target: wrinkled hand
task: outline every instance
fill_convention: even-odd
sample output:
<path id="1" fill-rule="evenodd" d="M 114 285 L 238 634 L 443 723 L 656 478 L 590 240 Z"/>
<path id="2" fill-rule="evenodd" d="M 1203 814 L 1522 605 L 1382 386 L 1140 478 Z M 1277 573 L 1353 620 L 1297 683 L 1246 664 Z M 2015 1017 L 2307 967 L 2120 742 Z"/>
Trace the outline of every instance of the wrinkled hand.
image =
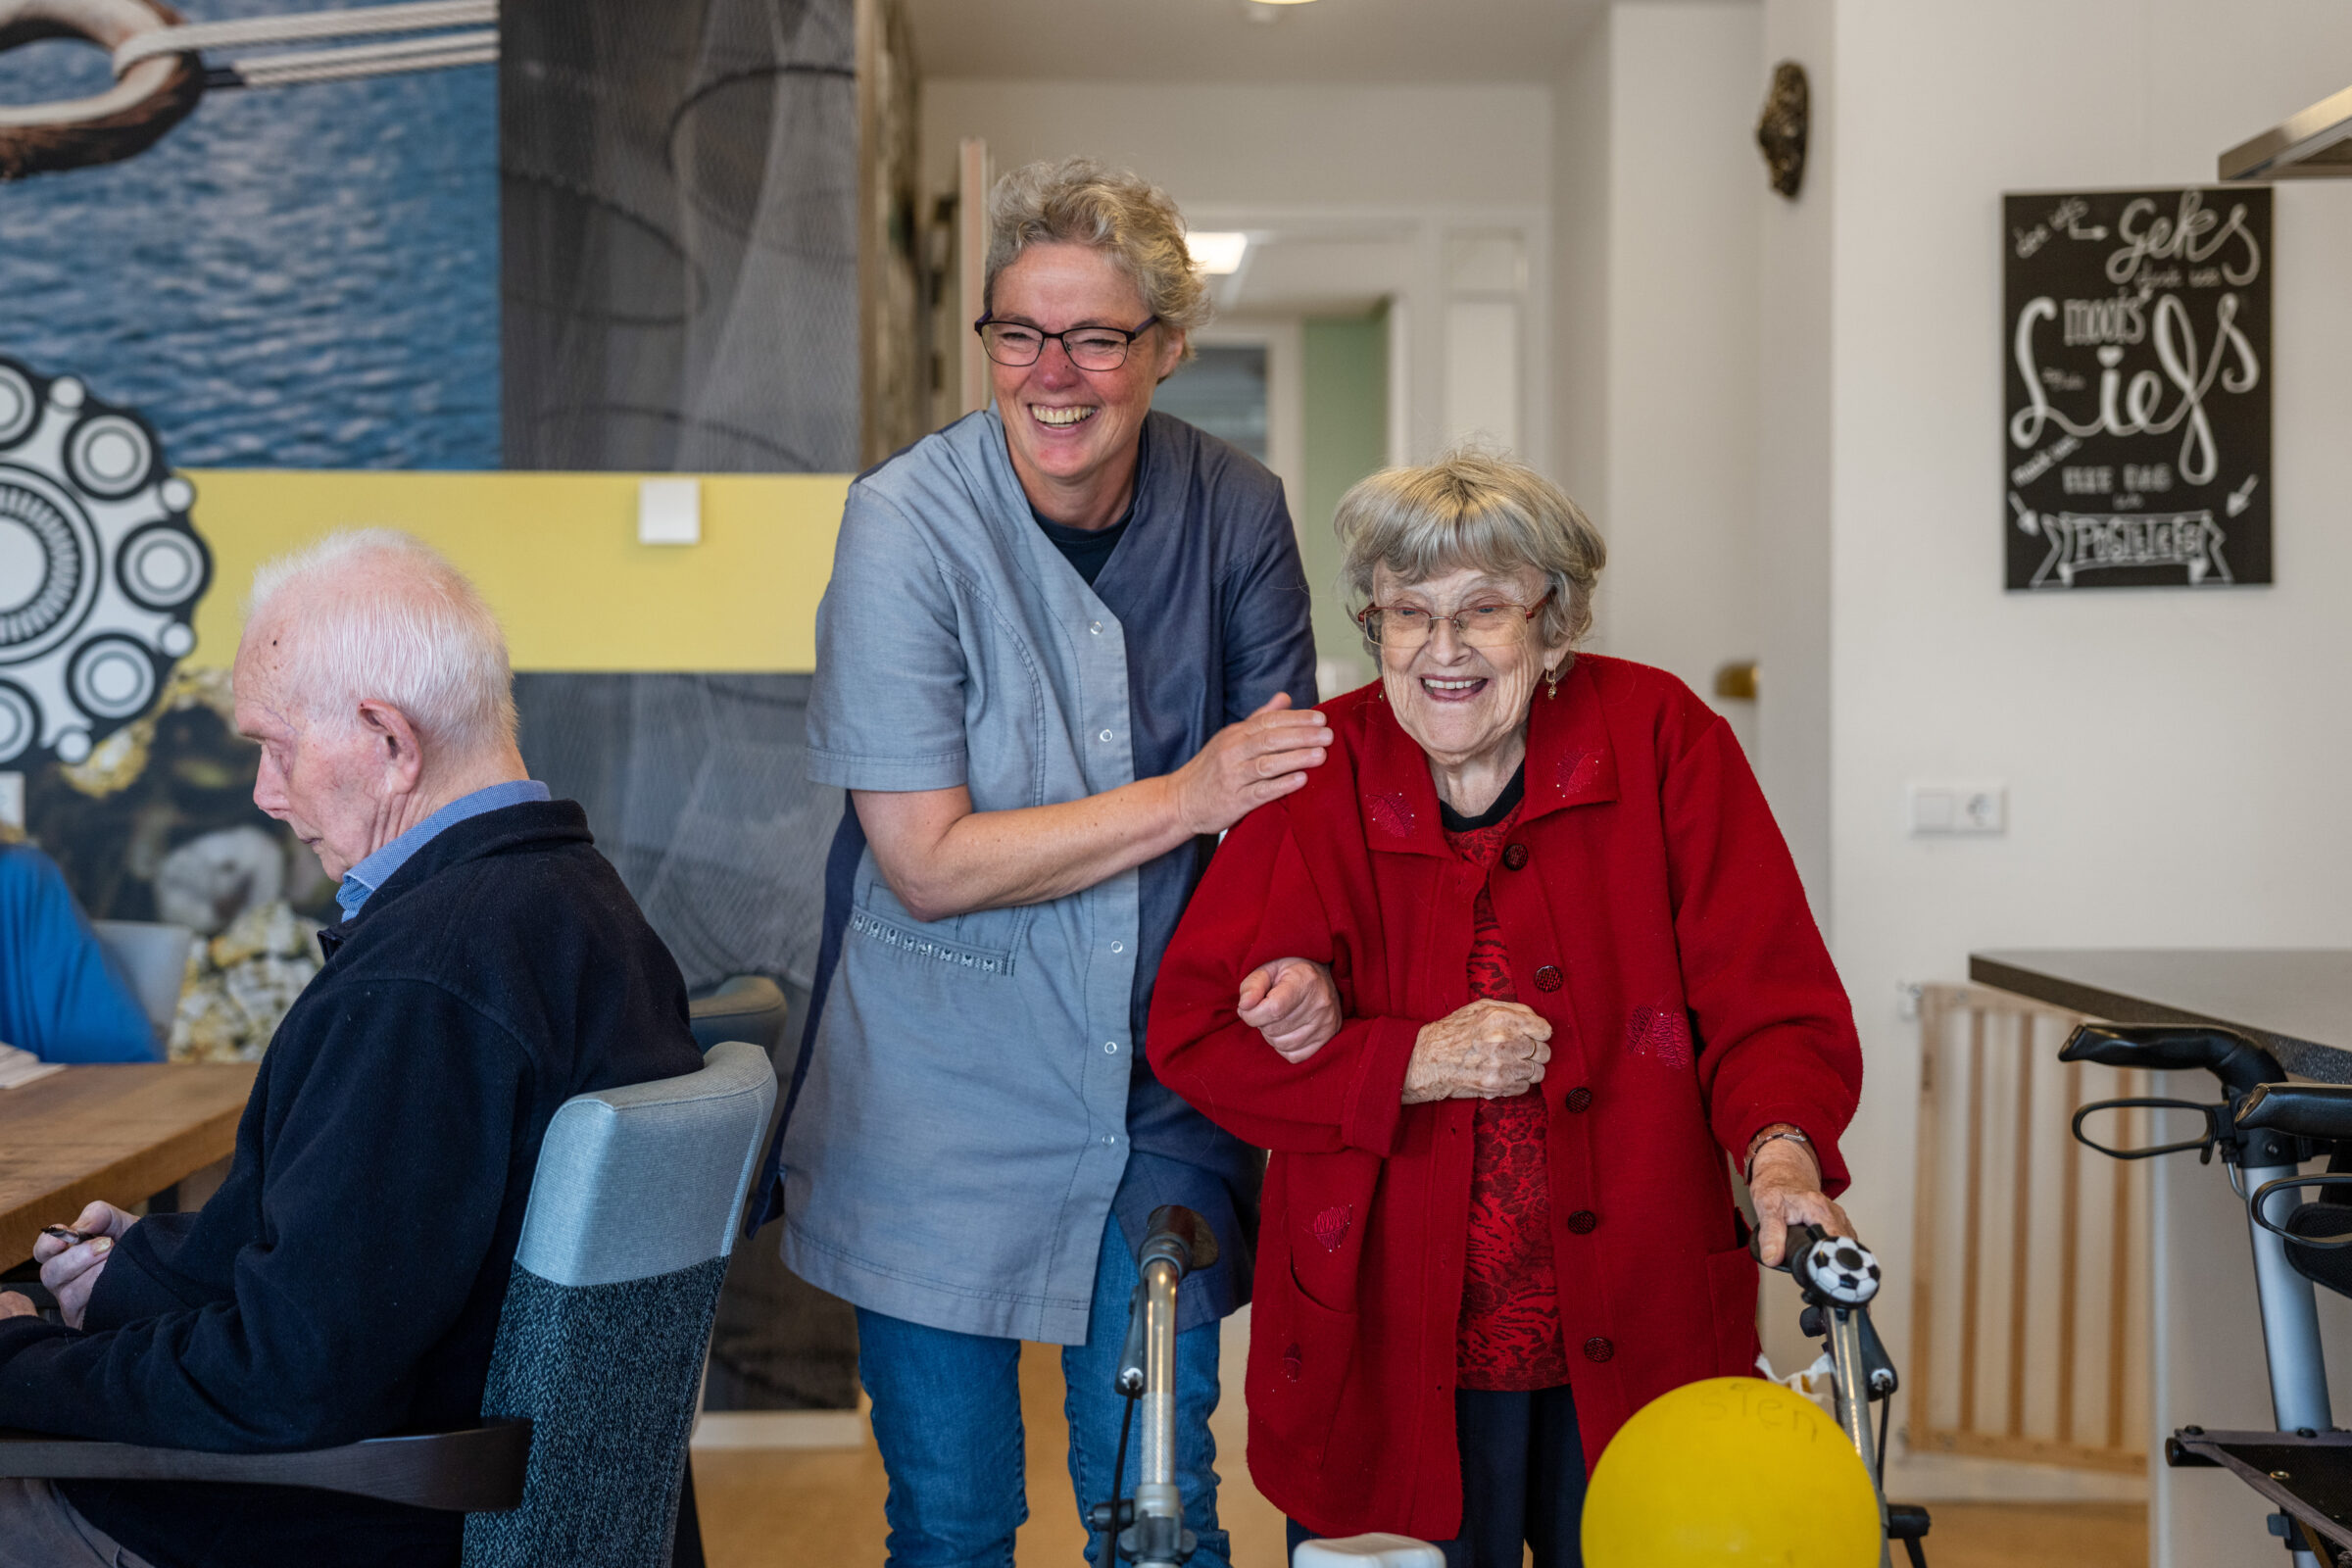
<path id="1" fill-rule="evenodd" d="M 1342 1017 L 1340 998 L 1328 967 L 1297 956 L 1274 959 L 1244 977 L 1239 991 L 1238 1013 L 1242 1021 L 1257 1029 L 1267 1044 L 1294 1065 L 1309 1058 L 1338 1032 Z"/>
<path id="2" fill-rule="evenodd" d="M 1198 835 L 1221 833 L 1258 806 L 1296 791 L 1305 783 L 1305 769 L 1321 764 L 1328 754 L 1329 727 L 1321 711 L 1293 711 L 1288 694 L 1278 693 L 1252 714 L 1218 731 L 1193 760 L 1168 776 L 1178 814 L 1188 833 Z"/>
<path id="3" fill-rule="evenodd" d="M 1550 1054 L 1551 1024 L 1523 1004 L 1481 999 L 1420 1029 L 1405 1077 L 1401 1101 L 1408 1104 L 1447 1099 L 1495 1099 L 1520 1095 L 1542 1080 Z"/>
<path id="4" fill-rule="evenodd" d="M 34 1260 L 40 1264 L 41 1283 L 54 1295 L 66 1325 L 79 1329 L 92 1291 L 118 1241 L 136 1221 L 137 1217 L 103 1201 L 92 1201 L 70 1227 L 94 1239 L 75 1244 L 43 1234 L 34 1243 Z"/>
<path id="5" fill-rule="evenodd" d="M 1818 1166 L 1809 1149 L 1784 1138 L 1767 1143 L 1755 1154 L 1748 1185 L 1758 1221 L 1759 1256 L 1768 1267 L 1782 1264 L 1788 1226 L 1799 1222 L 1814 1225 L 1836 1237 L 1852 1238 L 1855 1233 L 1843 1210 L 1822 1193 Z"/>

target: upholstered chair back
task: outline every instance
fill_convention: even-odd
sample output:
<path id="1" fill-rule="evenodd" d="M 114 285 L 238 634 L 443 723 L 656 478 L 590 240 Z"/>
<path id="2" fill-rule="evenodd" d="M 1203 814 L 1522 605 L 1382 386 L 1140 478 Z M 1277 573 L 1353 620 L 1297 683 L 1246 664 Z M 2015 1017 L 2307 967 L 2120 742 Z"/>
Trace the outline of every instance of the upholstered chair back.
<path id="1" fill-rule="evenodd" d="M 501 1319 L 482 1412 L 485 1420 L 528 1418 L 533 1424 L 523 1503 L 515 1510 L 467 1516 L 463 1560 L 470 1568 L 666 1568 L 706 1348 L 738 1217 L 774 1101 L 775 1077 L 765 1052 L 732 1041 L 711 1048 L 701 1070 L 682 1077 L 574 1098 L 558 1109 L 543 1145 Z"/>

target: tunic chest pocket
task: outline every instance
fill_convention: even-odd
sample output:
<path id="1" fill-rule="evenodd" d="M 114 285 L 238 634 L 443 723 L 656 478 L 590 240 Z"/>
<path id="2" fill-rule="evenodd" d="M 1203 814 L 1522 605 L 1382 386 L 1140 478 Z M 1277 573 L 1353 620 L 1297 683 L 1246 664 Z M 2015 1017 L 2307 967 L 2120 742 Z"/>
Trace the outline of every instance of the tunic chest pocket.
<path id="1" fill-rule="evenodd" d="M 1023 932 L 1034 911 L 1033 906 L 979 911 L 935 922 L 918 922 L 900 906 L 885 882 L 876 877 L 848 918 L 848 936 L 934 975 L 960 974 L 976 979 L 1012 977 Z"/>

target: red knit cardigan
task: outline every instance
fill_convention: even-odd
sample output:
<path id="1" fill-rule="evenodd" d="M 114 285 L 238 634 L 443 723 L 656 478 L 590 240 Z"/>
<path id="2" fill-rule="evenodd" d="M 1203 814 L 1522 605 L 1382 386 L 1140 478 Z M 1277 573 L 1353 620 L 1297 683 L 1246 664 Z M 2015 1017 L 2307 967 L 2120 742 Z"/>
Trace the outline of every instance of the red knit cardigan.
<path id="1" fill-rule="evenodd" d="M 1559 1305 L 1588 1466 L 1631 1413 L 1663 1391 L 1707 1376 L 1753 1372 L 1757 1277 L 1735 1213 L 1726 1159 L 1769 1122 L 1792 1122 L 1811 1137 L 1833 1195 L 1847 1181 L 1837 1141 L 1857 1104 L 1862 1061 L 1850 1010 L 1769 809 L 1727 724 L 1670 674 L 1588 655 L 1530 712 L 1524 807 L 1501 858 L 1490 873 L 1448 853 L 1427 761 L 1373 685 L 1323 705 L 1334 728 L 1330 759 L 1302 789 L 1238 823 L 1217 851 L 1159 970 L 1147 1037 L 1161 1079 L 1223 1127 L 1270 1151 L 1247 1376 L 1251 1475 L 1268 1498 L 1320 1535 L 1382 1530 L 1445 1540 L 1460 1530 L 1461 1499 L 1452 1397 L 1471 1175 L 1473 1101 L 1399 1103 L 1418 1028 L 1465 1004 L 1475 893 L 1489 883 L 1521 998 L 1555 1026 L 1544 1082 Z M 1339 1034 L 1305 1064 L 1289 1065 L 1235 1014 L 1238 982 L 1256 964 L 1291 954 L 1330 963 L 1348 1015 Z"/>

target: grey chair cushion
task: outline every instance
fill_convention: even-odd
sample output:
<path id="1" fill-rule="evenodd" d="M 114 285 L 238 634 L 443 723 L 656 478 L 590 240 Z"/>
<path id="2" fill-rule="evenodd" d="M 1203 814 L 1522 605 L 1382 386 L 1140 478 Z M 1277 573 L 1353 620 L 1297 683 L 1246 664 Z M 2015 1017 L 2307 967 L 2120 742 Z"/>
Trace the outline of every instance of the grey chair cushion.
<path id="1" fill-rule="evenodd" d="M 712 1048 L 699 1073 L 574 1098 L 558 1110 L 543 1143 L 515 1260 L 518 1267 L 559 1286 L 593 1286 L 662 1276 L 726 1255 L 774 1100 L 776 1080 L 764 1052 L 734 1041 Z"/>
<path id="2" fill-rule="evenodd" d="M 666 1568 L 701 1369 L 726 1261 L 713 1258 L 668 1274 L 578 1289 L 556 1285 L 518 1266 L 512 1273 L 483 1405 L 484 1419 L 528 1417 L 534 1424 L 521 1508 L 466 1516 L 463 1564 L 475 1568 Z"/>

